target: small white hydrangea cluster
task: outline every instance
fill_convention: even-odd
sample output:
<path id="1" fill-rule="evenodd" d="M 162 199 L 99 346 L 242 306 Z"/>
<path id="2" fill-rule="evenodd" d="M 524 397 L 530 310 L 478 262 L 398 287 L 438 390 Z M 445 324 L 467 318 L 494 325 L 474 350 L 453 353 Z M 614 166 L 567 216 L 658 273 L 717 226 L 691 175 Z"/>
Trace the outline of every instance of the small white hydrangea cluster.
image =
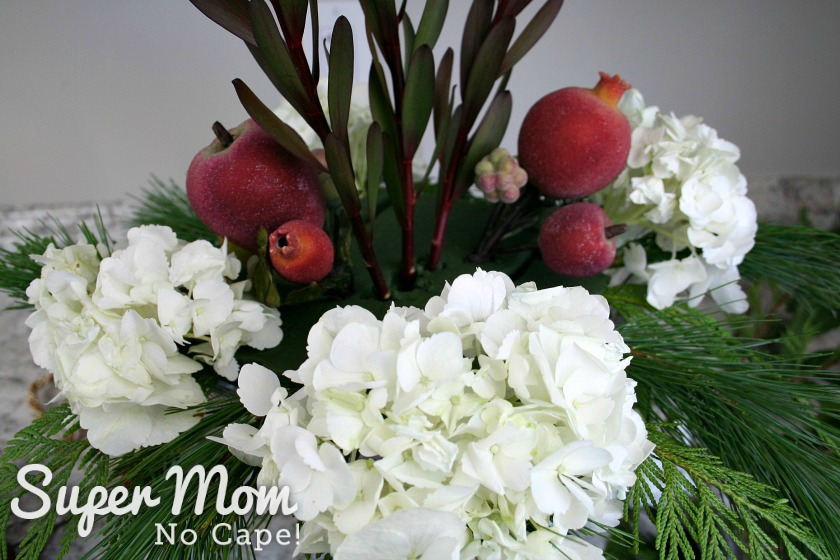
<path id="1" fill-rule="evenodd" d="M 628 349 L 610 319 L 607 301 L 580 288 L 555 288 L 538 291 L 532 282 L 515 288 L 506 274 L 481 271 L 459 277 L 423 309 L 392 307 L 381 321 L 362 307 L 348 306 L 326 312 L 308 335 L 308 358 L 299 369 L 284 373 L 302 387 L 290 396 L 273 372 L 256 365 L 243 365 L 238 393 L 246 409 L 264 420 L 261 427 L 238 424 L 227 426 L 220 440 L 245 462 L 260 467 L 258 485 L 288 487 L 303 527 L 299 553 L 331 552 L 337 560 L 386 558 L 460 558 L 501 559 L 602 558 L 600 551 L 568 534 L 592 522 L 617 525 L 628 487 L 635 483 L 635 469 L 652 450 L 642 418 L 633 410 L 635 382 L 625 376 Z"/>
<path id="2" fill-rule="evenodd" d="M 182 409 L 205 402 L 205 396 L 192 374 L 203 368 L 200 362 L 212 365 L 218 373 L 233 381 L 239 370 L 233 353 L 244 344 L 260 349 L 276 346 L 282 338 L 280 313 L 259 303 L 243 299 L 248 281 L 235 282 L 241 266 L 236 257 L 206 241 L 182 242 L 168 226 L 142 226 L 129 230 L 127 246 L 102 259 L 104 248 L 82 243 L 61 249 L 50 245 L 43 255 L 32 258 L 42 264 L 41 276 L 30 284 L 26 292 L 36 311 L 26 320 L 32 331 L 28 340 L 35 363 L 53 373 L 55 384 L 77 414 L 92 446 L 114 457 L 142 447 L 168 442 L 198 421 L 190 412 L 169 413 L 169 407 Z"/>
<path id="3" fill-rule="evenodd" d="M 624 243 L 624 266 L 613 273 L 615 283 L 631 280 L 648 283 L 648 302 L 659 310 L 668 307 L 679 299 L 687 299 L 690 305 L 698 305 L 707 292 L 725 311 L 742 314 L 748 307 L 745 296 L 738 284 L 739 277 L 738 266 L 753 247 L 757 226 L 755 205 L 748 197 L 746 180 L 735 164 L 741 155 L 737 146 L 718 137 L 717 132 L 694 116 L 678 117 L 661 113 L 657 107 L 645 107 L 643 98 L 637 90 L 629 90 L 618 105 L 633 126 L 631 147 L 627 168 L 604 194 L 607 213 L 614 223 L 625 223 L 633 227 L 619 240 Z M 672 255 L 670 260 L 650 262 L 644 248 L 631 240 L 656 231 L 656 244 Z M 690 254 L 679 260 L 675 254 L 689 248 Z"/>

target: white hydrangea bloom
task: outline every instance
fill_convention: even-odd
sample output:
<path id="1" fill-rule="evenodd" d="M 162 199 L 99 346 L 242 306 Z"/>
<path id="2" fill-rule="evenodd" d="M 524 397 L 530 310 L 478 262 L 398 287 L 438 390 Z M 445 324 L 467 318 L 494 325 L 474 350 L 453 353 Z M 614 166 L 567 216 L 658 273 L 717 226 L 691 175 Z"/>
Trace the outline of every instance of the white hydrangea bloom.
<path id="1" fill-rule="evenodd" d="M 706 292 L 723 284 L 711 282 L 707 278 L 727 277 L 736 281 L 737 267 L 754 245 L 757 223 L 755 206 L 748 197 L 746 180 L 737 167 L 740 151 L 735 145 L 718 137 L 718 133 L 695 116 L 678 117 L 660 112 L 657 107 L 645 107 L 641 93 L 630 89 L 618 104 L 633 127 L 627 168 L 610 187 L 600 194 L 613 222 L 631 225 L 630 231 L 618 239 L 622 244 L 655 231 L 655 239 L 660 248 L 671 253 L 671 259 L 661 263 L 647 263 L 643 271 L 633 266 L 639 262 L 639 249 L 624 249 L 624 267 L 612 272 L 613 284 L 629 280 L 648 283 L 648 301 L 657 308 L 664 308 L 683 298 L 677 295 L 687 291 L 691 295 L 693 303 L 699 303 Z M 739 294 L 731 291 L 726 311 L 744 313 L 747 308 L 745 298 L 733 299 Z M 681 280 L 679 286 L 667 287 L 665 283 L 668 278 Z M 689 256 L 676 254 L 687 249 Z"/>
<path id="2" fill-rule="evenodd" d="M 182 243 L 169 227 L 143 226 L 129 230 L 126 246 L 102 258 L 104 250 L 82 243 L 61 249 L 49 246 L 43 255 L 32 257 L 42 264 L 41 277 L 32 282 L 26 293 L 36 310 L 26 322 L 33 329 L 28 341 L 35 363 L 53 373 L 55 383 L 80 419 L 93 446 L 114 457 L 141 447 L 168 442 L 199 420 L 190 412 L 171 413 L 170 408 L 184 409 L 205 402 L 204 394 L 192 375 L 202 368 L 201 362 L 211 364 L 220 373 L 234 380 L 238 367 L 232 356 L 240 345 L 248 344 L 260 349 L 278 344 L 282 335 L 278 311 L 242 298 L 247 283 L 229 283 L 238 276 L 241 265 L 235 257 L 205 241 Z M 187 348 L 187 355 L 179 351 L 179 346 Z"/>
<path id="3" fill-rule="evenodd" d="M 610 319 L 606 301 L 579 288 L 538 289 L 531 283 L 516 288 L 505 274 L 481 271 L 457 278 L 421 310 L 392 307 L 381 320 L 359 307 L 336 308 L 324 314 L 308 335 L 308 358 L 300 368 L 283 374 L 303 387 L 287 396 L 275 374 L 252 364 L 242 367 L 239 395 L 248 411 L 265 418 L 261 426 L 231 425 L 220 440 L 247 463 L 261 466 L 258 484 L 287 485 L 304 506 L 296 515 L 303 523 L 299 552 L 329 552 L 337 558 L 386 557 L 537 559 L 568 553 L 571 558 L 601 558 L 599 550 L 564 536 L 592 521 L 612 525 L 618 523 L 623 498 L 635 479 L 635 469 L 652 450 L 642 419 L 633 409 L 636 384 L 625 375 L 627 348 Z M 437 519 L 448 519 L 447 530 L 437 529 Z"/>

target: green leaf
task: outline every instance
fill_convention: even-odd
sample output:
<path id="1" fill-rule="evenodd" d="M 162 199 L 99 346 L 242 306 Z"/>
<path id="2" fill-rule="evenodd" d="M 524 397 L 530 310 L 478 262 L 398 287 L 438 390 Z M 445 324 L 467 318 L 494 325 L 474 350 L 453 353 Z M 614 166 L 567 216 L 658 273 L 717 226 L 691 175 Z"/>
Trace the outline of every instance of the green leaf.
<path id="1" fill-rule="evenodd" d="M 510 93 L 505 91 L 495 97 L 488 109 L 471 142 L 466 156 L 461 165 L 456 186 L 456 191 L 466 189 L 474 175 L 474 168 L 479 161 L 493 150 L 498 147 L 502 140 L 510 119 L 512 108 L 512 97 Z"/>
<path id="2" fill-rule="evenodd" d="M 413 48 L 417 48 L 422 45 L 429 45 L 429 47 L 434 47 L 439 37 L 445 21 L 449 4 L 449 0 L 427 0 L 418 26 Z"/>
<path id="3" fill-rule="evenodd" d="M 314 83 L 317 85 L 320 79 L 320 52 L 319 13 L 317 0 L 309 0 L 309 6 L 312 34 L 311 32 L 312 47 L 312 69 L 311 71 Z"/>
<path id="4" fill-rule="evenodd" d="M 376 216 L 377 200 L 382 180 L 384 152 L 382 131 L 378 123 L 372 123 L 368 130 L 366 145 L 367 163 L 366 196 L 368 203 L 368 210 L 369 220 L 372 226 Z"/>
<path id="5" fill-rule="evenodd" d="M 501 75 L 499 71 L 515 28 L 515 21 L 511 18 L 504 18 L 491 29 L 476 56 L 475 61 L 469 72 L 469 77 L 464 90 L 464 110 L 467 122 L 472 122 L 481 109 L 490 93 L 497 78 Z"/>
<path id="6" fill-rule="evenodd" d="M 430 93 L 434 91 L 435 73 L 433 54 L 429 45 L 423 45 L 415 51 L 408 69 L 404 94 L 402 112 L 404 158 L 409 159 L 413 157 L 421 141 L 431 115 L 434 99 Z"/>
<path id="7" fill-rule="evenodd" d="M 324 144 L 325 153 L 331 176 L 344 206 L 348 211 L 359 208 L 359 198 L 350 157 L 343 141 L 334 133 L 330 132 L 325 139 Z"/>
<path id="8" fill-rule="evenodd" d="M 333 132 L 343 143 L 347 143 L 347 128 L 350 110 L 353 81 L 354 61 L 354 47 L 352 30 L 349 22 L 346 17 L 340 16 L 334 26 L 331 43 L 329 67 L 328 100 L 331 126 Z"/>
<path id="9" fill-rule="evenodd" d="M 362 6 L 367 16 L 366 20 L 373 36 L 379 46 L 386 63 L 391 68 L 397 68 L 401 63 L 399 52 L 399 23 L 394 2 L 390 0 L 370 2 L 363 2 Z"/>
<path id="10" fill-rule="evenodd" d="M 398 220 L 404 220 L 405 212 L 405 203 L 404 194 L 402 186 L 402 177 L 400 172 L 401 158 L 397 148 L 397 143 L 389 133 L 383 131 L 383 176 L 386 186 L 387 193 L 393 207 Z"/>
<path id="11" fill-rule="evenodd" d="M 402 20 L 405 64 L 406 70 L 408 67 L 412 56 L 414 52 L 415 44 L 415 30 L 408 14 L 405 14 Z"/>
<path id="12" fill-rule="evenodd" d="M 241 102 L 248 113 L 260 126 L 280 143 L 290 153 L 322 170 L 324 169 L 322 164 L 315 158 L 302 138 L 295 130 L 286 124 L 254 94 L 252 90 L 243 82 L 239 79 L 235 79 L 233 83 L 237 94 Z"/>
<path id="13" fill-rule="evenodd" d="M 258 255 L 259 261 L 253 272 L 253 283 L 255 298 L 260 302 L 270 307 L 278 307 L 281 303 L 281 298 L 273 278 L 272 266 L 269 262 L 269 233 L 265 227 L 260 227 L 257 234 Z"/>
<path id="14" fill-rule="evenodd" d="M 286 41 L 291 44 L 294 43 L 300 43 L 305 30 L 308 0 L 271 0 L 272 4 L 277 15 Z M 318 34 L 317 28 L 312 28 L 315 29 L 314 36 Z"/>
<path id="15" fill-rule="evenodd" d="M 210 19 L 247 43 L 256 46 L 256 41 L 252 32 L 248 8 L 248 0 L 190 0 L 191 3 Z"/>
<path id="16" fill-rule="evenodd" d="M 373 120 L 379 124 L 383 132 L 388 133 L 392 138 L 396 138 L 396 119 L 394 110 L 388 92 L 388 85 L 381 64 L 375 59 L 371 66 L 368 85 L 369 91 L 369 99 Z"/>
<path id="17" fill-rule="evenodd" d="M 485 39 L 490 28 L 493 14 L 494 0 L 473 0 L 465 24 L 461 47 L 460 70 L 460 82 L 462 86 L 462 100 L 465 94 L 464 87 L 468 82 L 477 54 Z"/>
<path id="18" fill-rule="evenodd" d="M 531 49 L 548 30 L 562 7 L 564 0 L 547 0 L 546 2 L 535 15 L 515 41 L 505 56 L 498 75 L 504 74 L 514 67 Z"/>
<path id="19" fill-rule="evenodd" d="M 306 115 L 310 102 L 293 62 L 287 45 L 283 39 L 277 26 L 273 15 L 265 0 L 252 0 L 249 5 L 249 11 L 257 46 L 250 49 L 263 70 L 277 90 L 283 95 L 301 115 Z"/>
<path id="20" fill-rule="evenodd" d="M 435 80 L 434 95 L 434 126 L 435 134 L 439 140 L 446 128 L 443 121 L 451 116 L 451 105 L 450 101 L 451 95 L 450 89 L 454 56 L 453 48 L 448 48 L 445 52 L 440 62 Z"/>

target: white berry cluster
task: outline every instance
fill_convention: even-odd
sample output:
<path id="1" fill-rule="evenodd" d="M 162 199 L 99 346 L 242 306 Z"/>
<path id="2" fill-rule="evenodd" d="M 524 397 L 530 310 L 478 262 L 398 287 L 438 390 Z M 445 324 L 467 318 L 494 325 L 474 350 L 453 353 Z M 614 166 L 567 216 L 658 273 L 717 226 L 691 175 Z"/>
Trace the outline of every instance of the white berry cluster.
<path id="1" fill-rule="evenodd" d="M 630 279 L 648 284 L 648 303 L 659 309 L 671 306 L 679 299 L 687 299 L 690 305 L 698 305 L 707 292 L 726 312 L 743 313 L 748 308 L 745 296 L 738 284 L 739 277 L 738 266 L 753 246 L 757 227 L 755 206 L 747 195 L 747 182 L 735 164 L 741 155 L 737 146 L 718 137 L 717 132 L 694 116 L 678 117 L 660 112 L 657 107 L 645 107 L 643 98 L 637 90 L 629 90 L 618 105 L 633 126 L 631 148 L 626 169 L 603 195 L 605 208 L 612 221 L 632 226 L 620 241 L 624 243 L 623 267 L 614 272 L 614 282 Z M 672 256 L 654 263 L 641 245 L 632 241 L 654 231 L 657 246 Z"/>
<path id="2" fill-rule="evenodd" d="M 227 426 L 221 439 L 242 460 L 259 467 L 258 485 L 288 487 L 303 527 L 299 552 L 333 554 L 336 560 L 383 558 L 479 558 L 483 559 L 602 558 L 601 551 L 568 533 L 593 522 L 614 526 L 619 520 L 626 491 L 636 480 L 634 470 L 652 450 L 642 418 L 633 410 L 635 382 L 625 376 L 628 349 L 610 319 L 607 301 L 578 287 L 537 290 L 532 282 L 515 288 L 506 274 L 481 271 L 459 277 L 421 309 L 392 306 L 380 320 L 363 307 L 350 306 L 327 311 L 309 333 L 306 362 L 284 375 L 302 386 L 290 396 L 273 372 L 256 365 L 243 365 L 238 392 L 246 409 L 264 419 L 260 427 L 238 424 Z"/>
<path id="3" fill-rule="evenodd" d="M 114 457 L 142 447 L 168 442 L 198 421 L 191 412 L 170 413 L 169 407 L 182 409 L 205 402 L 205 396 L 192 374 L 203 368 L 200 362 L 212 365 L 218 373 L 233 381 L 239 370 L 233 355 L 242 344 L 262 349 L 277 345 L 282 337 L 280 313 L 259 303 L 243 299 L 248 281 L 234 282 L 242 266 L 234 256 L 206 241 L 181 242 L 169 227 L 143 226 L 129 230 L 127 246 L 108 255 L 103 248 L 83 243 L 58 249 L 50 245 L 42 256 L 32 256 L 42 266 L 40 278 L 32 282 L 26 292 L 36 311 L 26 321 L 32 331 L 28 341 L 35 363 L 53 373 L 55 384 L 77 414 L 92 446 Z"/>

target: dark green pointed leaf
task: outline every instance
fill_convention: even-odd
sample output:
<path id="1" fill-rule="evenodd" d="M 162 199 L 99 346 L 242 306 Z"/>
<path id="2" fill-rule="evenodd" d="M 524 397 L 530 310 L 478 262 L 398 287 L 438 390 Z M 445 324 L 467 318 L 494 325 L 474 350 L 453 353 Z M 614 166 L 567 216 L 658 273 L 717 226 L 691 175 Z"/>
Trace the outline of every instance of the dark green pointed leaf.
<path id="1" fill-rule="evenodd" d="M 530 6 L 532 0 L 509 0 L 509 1 L 503 14 L 503 17 L 515 17 L 525 9 L 529 4 Z"/>
<path id="2" fill-rule="evenodd" d="M 415 46 L 416 32 L 409 16 L 406 14 L 402 20 L 404 53 L 406 72 L 409 65 Z"/>
<path id="3" fill-rule="evenodd" d="M 436 136 L 440 137 L 445 127 L 443 125 L 444 119 L 448 119 L 451 114 L 450 95 L 450 89 L 454 56 L 453 48 L 448 48 L 440 62 L 435 82 L 434 97 L 434 128 Z"/>
<path id="4" fill-rule="evenodd" d="M 278 90 L 292 105 L 302 115 L 306 115 L 310 103 L 300 78 L 296 70 L 287 46 L 282 37 L 270 9 L 264 0 L 252 0 L 249 5 L 249 11 L 257 46 L 255 57 L 266 74 Z"/>
<path id="5" fill-rule="evenodd" d="M 510 120 L 512 108 L 512 97 L 510 93 L 505 91 L 495 97 L 476 131 L 459 172 L 456 187 L 456 191 L 464 190 L 469 186 L 470 180 L 474 175 L 474 168 L 479 161 L 500 145 Z"/>
<path id="6" fill-rule="evenodd" d="M 312 34 L 311 32 L 312 44 L 312 68 L 311 72 L 316 86 L 320 80 L 320 42 L 318 0 L 309 0 L 309 5 Z"/>
<path id="7" fill-rule="evenodd" d="M 330 131 L 324 141 L 324 148 L 330 174 L 344 206 L 350 212 L 359 210 L 359 198 L 350 157 L 344 142 L 334 133 Z"/>
<path id="8" fill-rule="evenodd" d="M 417 30 L 414 48 L 424 44 L 434 47 L 440 35 L 447 13 L 449 4 L 449 0 L 427 0 Z"/>
<path id="9" fill-rule="evenodd" d="M 396 124 L 395 113 L 388 92 L 388 85 L 381 64 L 374 58 L 371 67 L 368 84 L 369 94 L 369 101 L 371 109 L 371 113 L 374 121 L 378 122 L 383 132 L 388 133 L 392 138 L 396 137 Z"/>
<path id="10" fill-rule="evenodd" d="M 474 0 L 467 17 L 464 29 L 461 46 L 460 71 L 460 82 L 462 86 L 462 99 L 465 92 L 463 88 L 467 82 L 478 52 L 486 37 L 491 25 L 494 4 L 494 0 Z"/>
<path id="11" fill-rule="evenodd" d="M 242 104 L 250 116 L 267 132 L 273 137 L 288 151 L 297 157 L 323 170 L 323 167 L 313 155 L 304 141 L 296 131 L 285 123 L 255 95 L 251 89 L 241 80 L 235 79 L 233 83 L 237 94 Z"/>
<path id="12" fill-rule="evenodd" d="M 504 74 L 514 67 L 530 50 L 548 30 L 558 14 L 563 4 L 564 0 L 547 0 L 546 2 L 516 39 L 504 58 L 499 74 Z"/>
<path id="13" fill-rule="evenodd" d="M 383 177 L 388 195 L 395 212 L 397 219 L 402 222 L 405 215 L 405 205 L 401 174 L 401 159 L 398 153 L 397 144 L 391 135 L 384 131 L 383 136 Z"/>
<path id="14" fill-rule="evenodd" d="M 424 133 L 431 115 L 434 99 L 430 93 L 434 91 L 435 73 L 433 54 L 429 45 L 423 45 L 415 51 L 408 69 L 404 94 L 402 112 L 404 158 L 412 158 L 415 153 Z"/>
<path id="15" fill-rule="evenodd" d="M 468 80 L 464 90 L 464 105 L 467 122 L 472 122 L 477 116 L 488 97 L 499 74 L 499 70 L 512 38 L 516 22 L 511 18 L 504 18 L 491 29 L 476 56 L 474 64 L 470 71 Z"/>
<path id="16" fill-rule="evenodd" d="M 394 2 L 390 0 L 378 0 L 376 1 L 362 3 L 365 12 L 369 15 L 368 24 L 376 41 L 379 46 L 386 63 L 391 68 L 396 68 L 401 62 L 399 53 L 400 49 L 399 38 L 399 23 Z"/>
<path id="17" fill-rule="evenodd" d="M 308 3 L 308 0 L 271 0 L 273 6 L 277 16 L 286 41 L 291 44 L 296 44 L 301 42 L 305 28 Z M 317 29 L 315 33 L 317 36 Z"/>
<path id="18" fill-rule="evenodd" d="M 368 215 L 372 226 L 376 215 L 377 201 L 379 191 L 382 178 L 384 153 L 382 131 L 378 123 L 373 122 L 368 130 L 366 146 L 367 161 L 366 194 L 368 205 Z"/>
<path id="19" fill-rule="evenodd" d="M 248 0 L 190 0 L 192 4 L 210 19 L 245 42 L 255 46 L 256 42 L 251 27 L 250 18 L 248 12 Z"/>
<path id="20" fill-rule="evenodd" d="M 462 125 L 463 117 L 463 105 L 458 105 L 454 111 L 448 125 L 448 131 L 446 134 L 446 141 L 443 147 L 442 160 L 444 169 L 448 169 L 453 161 L 455 145 L 459 130 Z"/>
<path id="21" fill-rule="evenodd" d="M 346 17 L 340 16 L 336 22 L 332 34 L 329 65 L 328 100 L 331 126 L 334 133 L 343 143 L 347 144 L 347 127 L 350 109 L 353 84 L 354 62 L 354 47 L 352 30 L 349 22 Z"/>

